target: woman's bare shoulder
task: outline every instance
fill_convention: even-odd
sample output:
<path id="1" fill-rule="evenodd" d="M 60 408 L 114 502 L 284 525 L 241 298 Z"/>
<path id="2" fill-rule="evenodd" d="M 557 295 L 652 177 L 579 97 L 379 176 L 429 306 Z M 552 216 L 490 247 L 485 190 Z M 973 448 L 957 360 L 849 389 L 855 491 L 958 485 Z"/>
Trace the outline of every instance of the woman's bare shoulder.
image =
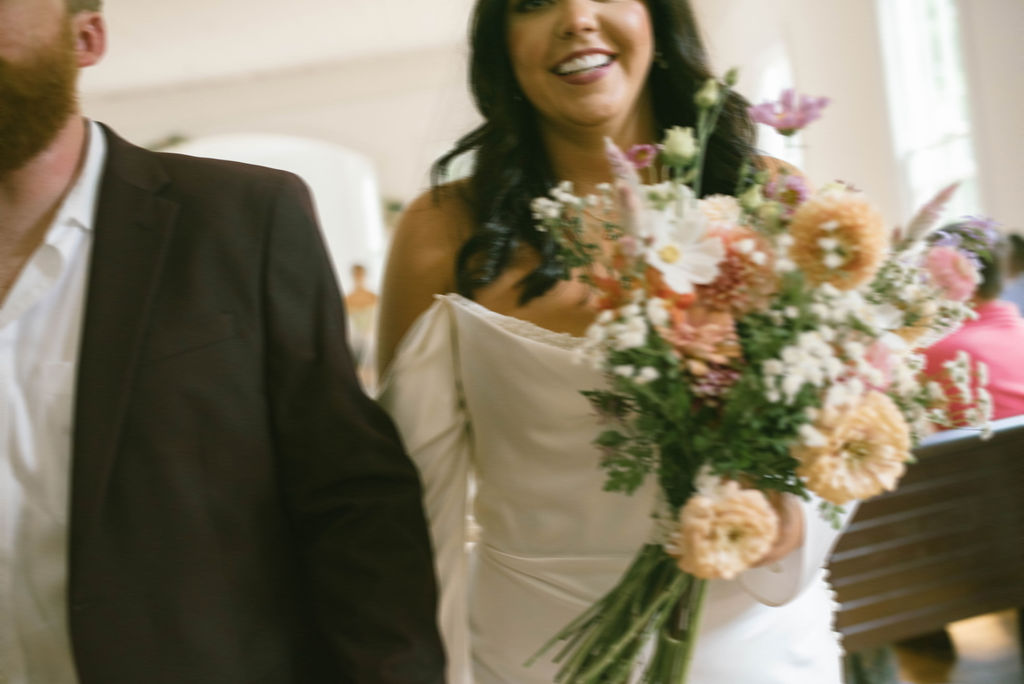
<path id="1" fill-rule="evenodd" d="M 460 249 L 473 232 L 473 216 L 464 183 L 452 183 L 428 190 L 411 202 L 404 211 L 393 234 L 384 278 L 379 326 L 379 357 L 382 367 L 388 363 L 399 341 L 418 316 L 431 305 L 434 295 L 456 291 L 456 261 Z"/>
<path id="2" fill-rule="evenodd" d="M 468 186 L 463 180 L 429 189 L 420 194 L 404 209 L 393 238 L 396 244 L 403 241 L 426 242 L 439 246 L 444 245 L 460 247 L 471 235 L 473 231 L 472 211 L 468 197 Z"/>
<path id="3" fill-rule="evenodd" d="M 759 168 L 768 172 L 771 177 L 775 179 L 785 176 L 798 176 L 807 181 L 809 180 L 804 172 L 797 167 L 789 163 L 777 158 L 765 155 L 756 156 L 756 163 Z"/>

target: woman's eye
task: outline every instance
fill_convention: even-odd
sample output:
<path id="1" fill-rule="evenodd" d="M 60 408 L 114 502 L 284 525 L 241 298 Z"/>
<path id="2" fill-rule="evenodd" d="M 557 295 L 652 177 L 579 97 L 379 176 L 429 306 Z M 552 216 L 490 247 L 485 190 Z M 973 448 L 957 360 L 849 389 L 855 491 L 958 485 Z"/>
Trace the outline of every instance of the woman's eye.
<path id="1" fill-rule="evenodd" d="M 514 5 L 513 8 L 515 12 L 529 12 L 543 7 L 552 4 L 554 0 L 517 0 Z"/>

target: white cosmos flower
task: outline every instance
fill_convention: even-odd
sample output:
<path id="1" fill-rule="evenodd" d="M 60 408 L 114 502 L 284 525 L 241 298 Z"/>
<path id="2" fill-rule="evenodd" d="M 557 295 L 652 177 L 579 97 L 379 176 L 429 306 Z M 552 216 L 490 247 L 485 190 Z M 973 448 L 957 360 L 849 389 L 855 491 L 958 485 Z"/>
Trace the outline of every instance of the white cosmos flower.
<path id="1" fill-rule="evenodd" d="M 718 265 L 725 256 L 725 249 L 720 239 L 707 236 L 707 221 L 688 188 L 679 185 L 682 195 L 660 211 L 652 210 L 646 212 L 644 228 L 650 240 L 645 256 L 646 261 L 661 273 L 669 287 L 680 294 L 693 292 L 694 285 L 711 283 L 718 274 Z"/>

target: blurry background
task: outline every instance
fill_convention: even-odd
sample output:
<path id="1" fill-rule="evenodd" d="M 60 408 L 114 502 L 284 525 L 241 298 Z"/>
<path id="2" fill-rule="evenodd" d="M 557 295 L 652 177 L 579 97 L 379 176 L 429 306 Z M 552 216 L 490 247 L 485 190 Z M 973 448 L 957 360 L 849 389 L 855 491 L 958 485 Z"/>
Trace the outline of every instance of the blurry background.
<path id="1" fill-rule="evenodd" d="M 139 144 L 278 165 L 298 172 L 312 186 L 342 283 L 349 289 L 351 263 L 365 263 L 371 287 L 378 280 L 386 246 L 386 226 L 396 209 L 427 187 L 429 164 L 477 120 L 465 84 L 465 36 L 471 0 L 177 0 L 105 0 L 111 43 L 106 61 L 83 75 L 84 111 Z M 867 191 L 892 224 L 906 220 L 913 208 L 952 179 L 965 181 L 953 212 L 991 215 L 1018 232 L 1024 225 L 1024 193 L 1020 192 L 1020 160 L 1024 158 L 1024 49 L 1024 0 L 695 0 L 716 68 L 741 67 L 740 90 L 755 103 L 774 97 L 785 86 L 834 99 L 825 116 L 788 147 L 765 135 L 764 148 L 801 166 L 817 184 L 842 178 Z"/>

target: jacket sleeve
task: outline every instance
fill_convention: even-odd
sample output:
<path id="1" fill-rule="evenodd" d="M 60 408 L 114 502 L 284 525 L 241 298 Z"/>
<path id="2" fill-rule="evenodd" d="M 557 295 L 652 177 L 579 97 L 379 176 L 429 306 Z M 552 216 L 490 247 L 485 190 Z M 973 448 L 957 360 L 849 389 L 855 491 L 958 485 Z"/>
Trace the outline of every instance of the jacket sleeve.
<path id="1" fill-rule="evenodd" d="M 436 583 L 418 476 L 386 414 L 361 391 L 347 347 L 342 299 L 318 229 L 308 192 L 298 178 L 288 175 L 275 194 L 264 235 L 264 289 L 267 399 L 283 490 L 301 550 L 308 588 L 319 623 L 337 659 L 343 681 L 365 684 L 441 684 L 444 679 L 444 655 L 435 621 Z"/>
<path id="2" fill-rule="evenodd" d="M 429 520 L 441 590 L 439 619 L 448 657 L 450 684 L 471 684 L 468 613 L 467 518 L 467 498 L 471 467 L 469 431 L 458 382 L 457 341 L 450 308 L 442 298 L 422 315 L 406 335 L 382 383 L 380 402 L 393 417 L 423 480 L 425 509 Z"/>

